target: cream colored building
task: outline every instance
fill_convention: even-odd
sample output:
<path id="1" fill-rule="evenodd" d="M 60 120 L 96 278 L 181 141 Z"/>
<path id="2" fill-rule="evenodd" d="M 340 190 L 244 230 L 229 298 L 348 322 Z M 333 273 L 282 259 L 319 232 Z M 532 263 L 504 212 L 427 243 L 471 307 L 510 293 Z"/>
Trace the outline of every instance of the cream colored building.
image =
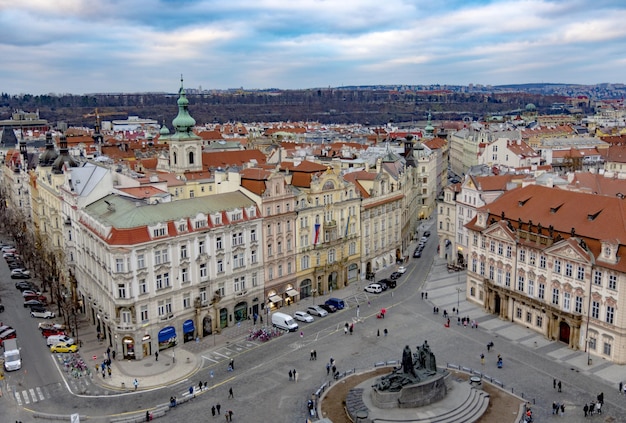
<path id="1" fill-rule="evenodd" d="M 624 304 L 626 300 L 626 291 L 622 286 L 626 280 L 626 264 L 620 260 L 626 248 L 621 240 L 626 239 L 623 226 L 614 223 L 626 221 L 621 198 L 576 192 L 535 185 L 528 185 L 505 193 L 486 206 L 479 208 L 476 217 L 466 225 L 470 241 L 468 254 L 467 299 L 483 306 L 486 311 L 540 333 L 550 340 L 562 342 L 573 349 L 586 351 L 589 358 L 596 356 L 617 364 L 626 364 Z"/>

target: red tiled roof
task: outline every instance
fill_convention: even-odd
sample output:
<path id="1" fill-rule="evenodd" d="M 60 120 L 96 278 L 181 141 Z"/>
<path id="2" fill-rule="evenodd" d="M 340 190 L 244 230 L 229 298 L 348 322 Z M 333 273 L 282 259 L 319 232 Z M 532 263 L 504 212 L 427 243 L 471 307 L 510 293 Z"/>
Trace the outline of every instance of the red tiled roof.
<path id="1" fill-rule="evenodd" d="M 489 176 L 470 176 L 474 182 L 478 190 L 483 191 L 505 191 L 508 183 L 514 179 L 515 175 L 511 174 L 503 174 L 505 175 Z"/>
<path id="2" fill-rule="evenodd" d="M 226 151 L 204 152 L 202 154 L 202 163 L 205 168 L 226 168 L 232 166 L 241 166 L 254 160 L 258 163 L 266 163 L 266 157 L 260 150 L 254 149 L 249 150 L 236 150 Z"/>
<path id="3" fill-rule="evenodd" d="M 288 170 L 291 172 L 302 172 L 313 173 L 327 170 L 327 166 L 317 163 L 305 160 L 300 162 L 291 162 L 285 161 L 280 163 L 280 169 L 283 171 Z"/>
<path id="4" fill-rule="evenodd" d="M 621 163 L 626 163 L 626 145 L 618 145 L 612 144 L 614 145 L 609 146 L 608 152 L 606 160 L 610 162 Z"/>

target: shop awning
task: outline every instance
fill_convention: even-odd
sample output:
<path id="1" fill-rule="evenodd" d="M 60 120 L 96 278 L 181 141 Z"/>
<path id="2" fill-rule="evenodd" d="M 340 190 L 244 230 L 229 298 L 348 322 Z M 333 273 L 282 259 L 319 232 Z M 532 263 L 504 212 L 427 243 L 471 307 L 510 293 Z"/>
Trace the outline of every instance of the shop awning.
<path id="1" fill-rule="evenodd" d="M 277 295 L 273 295 L 269 297 L 269 300 L 274 303 L 277 303 L 282 301 L 282 298 L 279 296 Z"/>
<path id="2" fill-rule="evenodd" d="M 286 292 L 287 295 L 291 297 L 294 297 L 298 295 L 299 294 L 298 291 L 297 291 L 293 289 L 288 289 Z"/>
<path id="3" fill-rule="evenodd" d="M 183 333 L 188 333 L 193 332 L 195 331 L 195 327 L 193 321 L 191 320 L 186 320 L 183 324 Z"/>
<path id="4" fill-rule="evenodd" d="M 176 337 L 176 331 L 174 327 L 170 326 L 169 326 L 160 330 L 158 334 L 158 339 L 160 343 L 169 341 L 171 339 Z"/>

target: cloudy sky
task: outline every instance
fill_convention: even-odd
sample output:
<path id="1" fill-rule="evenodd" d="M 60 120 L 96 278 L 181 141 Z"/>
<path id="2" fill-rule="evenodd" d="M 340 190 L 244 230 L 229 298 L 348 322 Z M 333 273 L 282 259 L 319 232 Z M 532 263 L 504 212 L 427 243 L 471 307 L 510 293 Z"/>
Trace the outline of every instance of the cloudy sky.
<path id="1" fill-rule="evenodd" d="M 0 92 L 15 94 L 176 91 L 182 73 L 187 87 L 208 89 L 245 88 L 308 88 L 347 85 L 393 84 L 498 84 L 544 82 L 581 83 L 626 82 L 626 2 L 619 0 L 263 0 L 0 0 Z"/>

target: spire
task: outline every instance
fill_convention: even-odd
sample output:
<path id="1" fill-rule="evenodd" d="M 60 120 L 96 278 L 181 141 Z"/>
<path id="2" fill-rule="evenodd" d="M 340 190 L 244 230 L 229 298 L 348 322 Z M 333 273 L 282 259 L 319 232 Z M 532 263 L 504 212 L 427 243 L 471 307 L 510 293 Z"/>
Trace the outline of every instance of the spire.
<path id="1" fill-rule="evenodd" d="M 432 136 L 435 128 L 432 126 L 431 119 L 431 115 L 430 110 L 428 114 L 427 124 L 425 128 L 425 130 L 428 136 Z"/>
<path id="2" fill-rule="evenodd" d="M 196 121 L 190 115 L 188 111 L 188 106 L 189 102 L 186 96 L 183 84 L 183 78 L 181 73 L 181 86 L 179 92 L 179 98 L 177 102 L 179 110 L 176 118 L 172 122 L 173 126 L 175 127 L 176 133 L 188 133 L 192 132 L 193 125 L 195 127 Z"/>

